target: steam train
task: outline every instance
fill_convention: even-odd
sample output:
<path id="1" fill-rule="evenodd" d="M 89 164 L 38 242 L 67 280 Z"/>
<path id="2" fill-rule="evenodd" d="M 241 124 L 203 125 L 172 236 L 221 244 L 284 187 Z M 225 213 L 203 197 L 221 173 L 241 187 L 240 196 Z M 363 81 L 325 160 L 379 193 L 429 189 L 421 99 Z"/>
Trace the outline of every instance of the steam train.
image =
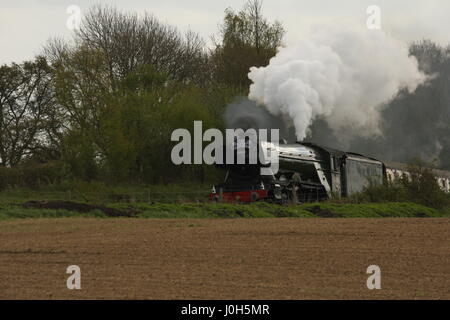
<path id="1" fill-rule="evenodd" d="M 340 151 L 310 143 L 302 143 L 271 145 L 272 151 L 278 152 L 279 164 L 279 169 L 276 174 L 268 175 L 260 175 L 260 165 L 248 164 L 221 165 L 226 171 L 226 176 L 224 182 L 214 186 L 210 195 L 211 200 L 223 202 L 241 202 L 245 203 L 263 200 L 281 203 L 299 203 L 326 200 L 333 196 L 346 197 L 362 191 L 370 184 L 379 185 L 388 180 L 392 181 L 408 173 L 405 165 L 392 163 L 386 164 L 379 160 L 356 153 Z M 450 192 L 450 173 L 445 171 L 437 171 L 438 183 L 444 191 Z"/>

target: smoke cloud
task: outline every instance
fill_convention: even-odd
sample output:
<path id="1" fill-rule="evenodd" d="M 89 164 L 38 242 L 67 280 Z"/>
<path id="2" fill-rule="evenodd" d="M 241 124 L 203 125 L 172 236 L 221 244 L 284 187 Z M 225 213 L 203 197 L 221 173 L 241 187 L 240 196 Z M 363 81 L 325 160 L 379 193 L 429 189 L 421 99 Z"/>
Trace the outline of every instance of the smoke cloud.
<path id="1" fill-rule="evenodd" d="M 271 114 L 280 119 L 287 120 L 287 124 L 295 126 L 295 133 L 298 141 L 303 140 L 307 135 L 314 120 L 318 119 L 325 122 L 335 135 L 339 136 L 341 141 L 350 140 L 354 137 L 368 137 L 380 135 L 380 126 L 381 112 L 388 102 L 401 90 L 412 92 L 428 78 L 419 70 L 416 58 L 408 54 L 408 47 L 387 36 L 382 30 L 357 30 L 334 26 L 317 28 L 308 39 L 301 40 L 296 46 L 281 48 L 266 67 L 252 67 L 248 76 L 253 83 L 250 87 L 249 99 L 266 107 Z"/>
<path id="2" fill-rule="evenodd" d="M 271 129 L 279 129 L 279 138 L 290 142 L 295 141 L 295 132 L 292 127 L 285 126 L 285 120 L 280 116 L 276 116 L 270 113 L 268 110 L 245 97 L 239 97 L 232 103 L 227 106 L 224 117 L 226 126 L 228 128 L 235 129 L 239 128 L 245 130 L 252 128 L 256 130 L 263 129 L 267 129 L 269 134 Z"/>

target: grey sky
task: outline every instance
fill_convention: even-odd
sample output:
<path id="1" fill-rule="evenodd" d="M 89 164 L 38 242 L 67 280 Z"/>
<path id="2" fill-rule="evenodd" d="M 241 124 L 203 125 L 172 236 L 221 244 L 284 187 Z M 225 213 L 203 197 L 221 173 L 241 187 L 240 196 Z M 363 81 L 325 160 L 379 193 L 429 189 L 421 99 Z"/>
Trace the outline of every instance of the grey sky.
<path id="1" fill-rule="evenodd" d="M 208 41 L 217 31 L 217 26 L 223 17 L 224 8 L 230 7 L 239 11 L 246 0 L 228 0 L 222 1 L 202 0 L 115 0 L 0 0 L 0 63 L 18 62 L 31 58 L 40 51 L 41 47 L 49 37 L 62 36 L 70 39 L 71 31 L 65 26 L 69 16 L 66 12 L 69 5 L 78 5 L 83 12 L 95 3 L 110 3 L 123 10 L 152 13 L 162 21 L 172 24 L 183 30 L 191 29 L 199 33 Z M 367 17 L 366 8 L 373 4 L 381 7 L 382 28 L 395 38 L 408 42 L 425 38 L 444 44 L 450 43 L 450 0 L 413 1 L 409 0 L 313 0 L 264 0 L 264 15 L 272 20 L 277 19 L 283 23 L 287 31 L 285 42 L 288 45 L 306 34 L 311 26 L 332 22 L 341 22 L 365 25 Z"/>

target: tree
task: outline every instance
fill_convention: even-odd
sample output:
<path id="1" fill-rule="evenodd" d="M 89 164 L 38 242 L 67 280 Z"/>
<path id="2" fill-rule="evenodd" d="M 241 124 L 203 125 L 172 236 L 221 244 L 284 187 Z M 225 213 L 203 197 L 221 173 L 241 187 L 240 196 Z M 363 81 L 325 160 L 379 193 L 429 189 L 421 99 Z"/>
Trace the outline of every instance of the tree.
<path id="1" fill-rule="evenodd" d="M 29 61 L 19 64 L 4 65 L 0 67 L 0 165 L 10 167 L 16 166 L 22 160 L 27 156 L 31 156 L 37 149 L 45 147 L 45 125 L 51 118 L 53 113 L 52 108 L 54 97 L 52 83 L 53 78 L 51 70 L 45 58 L 41 57 L 37 57 L 34 61 Z"/>
<path id="2" fill-rule="evenodd" d="M 68 164 L 76 177 L 88 180 L 98 178 L 99 168 L 104 157 L 107 143 L 103 134 L 101 124 L 104 117 L 108 117 L 107 107 L 112 95 L 117 91 L 115 82 L 121 80 L 112 78 L 107 61 L 107 54 L 101 50 L 93 48 L 82 42 L 70 43 L 55 39 L 47 43 L 44 52 L 52 66 L 54 75 L 53 88 L 55 93 L 54 104 L 55 115 L 51 126 L 47 125 L 52 144 L 59 153 L 59 157 Z"/>
<path id="3" fill-rule="evenodd" d="M 20 168 L 36 168 L 52 162 L 56 165 L 45 168 L 45 172 L 51 171 L 53 167 L 60 167 L 58 179 L 48 179 L 37 173 L 34 185 L 40 185 L 40 181 L 57 181 L 61 175 L 86 181 L 99 179 L 112 182 L 138 182 L 155 183 L 186 179 L 204 180 L 206 172 L 215 170 L 204 166 L 176 166 L 171 162 L 170 155 L 173 144 L 170 138 L 173 130 L 179 128 L 192 128 L 194 120 L 202 120 L 204 131 L 211 127 L 223 128 L 223 110 L 235 95 L 243 93 L 233 84 L 212 82 L 211 62 L 202 40 L 193 31 L 182 34 L 176 29 L 160 22 L 151 15 L 140 16 L 130 13 L 122 13 L 113 8 L 96 6 L 88 13 L 72 42 L 55 39 L 47 43 L 44 53 L 46 57 L 19 65 L 4 66 L 0 68 L 0 100 L 1 104 L 0 159 L 3 166 L 17 166 L 21 164 Z M 243 37 L 226 36 L 225 56 L 237 48 L 240 53 L 250 50 L 241 57 L 247 66 L 255 65 L 255 57 L 265 57 L 270 46 L 275 53 L 276 45 L 267 45 L 267 27 L 258 6 L 254 15 L 249 17 L 248 28 L 258 30 L 251 41 Z"/>
<path id="4" fill-rule="evenodd" d="M 111 99 L 107 105 L 105 115 L 102 119 L 101 128 L 106 144 L 104 156 L 104 168 L 108 176 L 115 180 L 158 183 L 176 180 L 191 174 L 191 177 L 202 178 L 203 167 L 199 166 L 178 167 L 172 164 L 171 157 L 171 148 L 175 144 L 171 142 L 171 133 L 178 128 L 192 128 L 194 120 L 202 120 L 205 130 L 211 127 L 218 127 L 221 118 L 214 117 L 207 102 L 207 91 L 194 85 L 188 85 L 181 83 L 167 82 L 167 75 L 157 73 L 151 65 L 138 69 L 128 75 L 119 85 L 120 90 Z"/>
<path id="5" fill-rule="evenodd" d="M 281 46 L 285 31 L 281 23 L 277 21 L 270 23 L 262 15 L 262 1 L 258 0 L 249 0 L 242 11 L 236 13 L 230 8 L 226 9 L 223 23 L 220 28 L 221 41 L 215 44 L 215 48 L 212 53 L 212 63 L 216 80 L 228 84 L 248 88 L 250 81 L 247 76 L 251 66 L 265 66 L 276 53 L 279 46 Z"/>
<path id="6" fill-rule="evenodd" d="M 145 13 L 141 19 L 136 13 L 123 13 L 112 7 L 106 6 L 94 6 L 86 15 L 80 29 L 76 35 L 76 43 L 103 54 L 111 83 L 114 84 L 136 68 L 145 65 L 152 65 L 157 72 L 166 73 L 172 80 L 200 83 L 204 80 L 206 72 L 205 66 L 207 61 L 207 57 L 203 41 L 196 33 L 189 31 L 183 35 L 174 27 L 161 23 L 153 16 Z"/>

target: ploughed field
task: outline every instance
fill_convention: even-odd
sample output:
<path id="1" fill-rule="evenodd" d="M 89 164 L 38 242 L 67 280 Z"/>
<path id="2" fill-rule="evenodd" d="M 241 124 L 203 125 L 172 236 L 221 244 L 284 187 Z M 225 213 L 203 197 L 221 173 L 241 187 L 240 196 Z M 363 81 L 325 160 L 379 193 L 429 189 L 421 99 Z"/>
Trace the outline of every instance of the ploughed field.
<path id="1" fill-rule="evenodd" d="M 0 222 L 0 299 L 53 299 L 68 298 L 93 299 L 116 298 L 159 299 L 343 299 L 370 299 L 387 298 L 400 299 L 431 298 L 450 299 L 450 218 L 323 219 L 279 218 L 257 219 L 140 219 L 118 218 L 112 219 L 64 218 L 60 219 L 26 219 Z M 369 275 L 365 272 L 369 265 L 378 265 L 381 269 L 381 290 L 369 290 L 365 284 Z M 81 290 L 68 290 L 66 268 L 70 265 L 78 265 L 81 269 Z"/>

